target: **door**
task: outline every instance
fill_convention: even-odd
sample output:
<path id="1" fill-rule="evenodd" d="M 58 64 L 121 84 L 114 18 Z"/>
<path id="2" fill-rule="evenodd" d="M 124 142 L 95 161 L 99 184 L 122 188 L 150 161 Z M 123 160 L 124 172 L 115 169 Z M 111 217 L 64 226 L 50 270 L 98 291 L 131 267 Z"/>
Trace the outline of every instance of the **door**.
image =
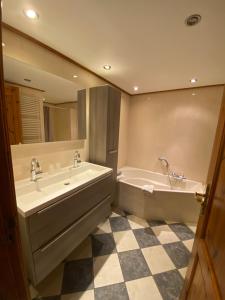
<path id="1" fill-rule="evenodd" d="M 202 213 L 199 219 L 196 236 L 193 248 L 192 255 L 185 281 L 184 287 L 182 292 L 181 299 L 194 300 L 210 300 L 225 299 L 225 283 L 224 279 L 225 257 L 225 238 L 224 234 L 225 226 L 225 90 L 224 93 L 217 130 L 211 160 L 207 181 L 208 187 L 208 191 L 205 197 L 197 198 L 202 201 Z"/>
<path id="2" fill-rule="evenodd" d="M 7 122 L 8 126 L 9 140 L 11 145 L 18 144 L 22 142 L 21 123 L 20 105 L 19 98 L 19 88 L 17 87 L 9 86 L 5 86 L 5 98 L 6 108 Z"/>
<path id="3" fill-rule="evenodd" d="M 16 201 L 12 168 L 11 154 L 10 149 L 6 116 L 5 112 L 6 110 L 6 105 L 4 95 L 3 70 L 2 51 L 2 47 L 0 47 L 0 300 L 24 300 L 29 299 L 26 284 L 23 265 L 22 256 L 18 226 Z M 2 37 L 0 32 L 0 46 L 2 42 Z M 1 21 L 1 9 L 0 11 L 0 23 Z"/>

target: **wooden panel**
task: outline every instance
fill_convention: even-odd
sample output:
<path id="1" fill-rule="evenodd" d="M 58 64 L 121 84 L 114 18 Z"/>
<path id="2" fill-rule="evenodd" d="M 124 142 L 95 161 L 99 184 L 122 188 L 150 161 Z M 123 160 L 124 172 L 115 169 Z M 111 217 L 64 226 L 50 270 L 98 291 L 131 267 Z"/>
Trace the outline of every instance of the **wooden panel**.
<path id="1" fill-rule="evenodd" d="M 16 87 L 6 86 L 5 87 L 6 108 L 8 127 L 8 129 L 10 144 L 18 144 L 22 142 L 21 125 L 20 107 L 19 90 L 20 89 Z"/>
<path id="2" fill-rule="evenodd" d="M 84 89 L 78 91 L 78 101 L 77 99 L 78 105 L 78 111 L 77 115 L 78 119 L 78 139 L 85 139 L 87 138 L 86 129 L 86 89 Z"/>
<path id="3" fill-rule="evenodd" d="M 105 165 L 106 161 L 106 157 L 107 127 L 107 122 L 108 100 L 108 86 L 102 86 L 100 87 L 95 87 L 90 89 L 90 111 L 89 115 L 90 123 L 90 130 L 89 134 L 90 138 L 89 145 L 89 157 L 91 162 L 100 164 Z"/>
<path id="4" fill-rule="evenodd" d="M 105 177 L 105 179 L 101 179 L 95 183 L 67 197 L 61 201 L 59 201 L 38 212 L 30 217 L 29 216 L 29 221 L 30 239 L 31 243 L 32 251 L 36 250 L 47 242 L 55 236 L 65 228 L 70 225 L 79 218 L 92 208 L 98 203 L 112 192 L 112 175 Z"/>
<path id="5" fill-rule="evenodd" d="M 37 283 L 41 281 L 44 278 L 61 262 L 82 242 L 103 219 L 110 215 L 110 196 L 102 202 L 77 222 L 70 227 L 60 235 L 44 247 L 34 253 L 34 261 L 36 273 L 36 277 Z"/>
<path id="6" fill-rule="evenodd" d="M 193 279 L 193 283 L 190 289 L 188 297 L 188 300 L 197 300 L 195 299 L 202 300 L 210 300 L 207 296 L 206 291 L 204 279 L 202 273 L 201 267 L 199 262 L 198 261 L 197 266 L 195 272 L 194 278 Z M 199 289 L 199 287 L 200 286 L 203 288 Z"/>
<path id="7" fill-rule="evenodd" d="M 118 149 L 119 133 L 120 114 L 121 98 L 121 92 L 115 88 L 109 87 L 109 97 L 108 118 L 108 122 L 107 143 L 107 150 L 110 151 Z"/>
<path id="8" fill-rule="evenodd" d="M 213 266 L 220 288 L 221 293 L 223 298 L 225 298 L 224 272 L 225 258 L 225 240 L 222 236 L 224 231 L 225 225 L 225 161 L 223 158 L 220 168 L 216 189 L 214 198 L 206 233 L 206 242 L 210 255 Z"/>

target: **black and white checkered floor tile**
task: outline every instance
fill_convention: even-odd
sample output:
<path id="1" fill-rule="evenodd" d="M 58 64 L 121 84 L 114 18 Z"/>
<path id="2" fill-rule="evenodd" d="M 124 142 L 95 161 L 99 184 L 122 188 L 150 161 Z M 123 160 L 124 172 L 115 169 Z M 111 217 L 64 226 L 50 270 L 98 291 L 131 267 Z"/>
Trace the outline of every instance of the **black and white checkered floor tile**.
<path id="1" fill-rule="evenodd" d="M 178 299 L 182 286 L 194 238 L 195 226 L 179 223 L 159 221 L 147 221 L 132 215 L 121 216 L 113 212 L 109 219 L 99 225 L 96 231 L 90 236 L 52 273 L 35 289 L 32 288 L 32 292 L 37 295 L 35 299 L 52 300 L 130 300 L 141 300 L 145 299 L 156 300 L 164 299 L 169 300 L 174 299 Z"/>

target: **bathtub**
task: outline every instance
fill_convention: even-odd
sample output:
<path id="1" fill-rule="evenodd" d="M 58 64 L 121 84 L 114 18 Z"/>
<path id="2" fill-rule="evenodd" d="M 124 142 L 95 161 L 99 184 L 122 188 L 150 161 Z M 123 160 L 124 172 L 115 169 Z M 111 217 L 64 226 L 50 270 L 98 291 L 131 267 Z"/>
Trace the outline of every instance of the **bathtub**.
<path id="1" fill-rule="evenodd" d="M 197 223 L 200 211 L 200 204 L 195 199 L 195 192 L 200 192 L 201 194 L 204 190 L 204 186 L 200 183 L 195 181 L 185 179 L 180 181 L 166 175 L 132 167 L 124 167 L 119 170 L 119 176 L 117 177 L 118 183 L 118 206 L 123 210 L 145 219 L 150 220 L 164 220 L 191 223 Z"/>

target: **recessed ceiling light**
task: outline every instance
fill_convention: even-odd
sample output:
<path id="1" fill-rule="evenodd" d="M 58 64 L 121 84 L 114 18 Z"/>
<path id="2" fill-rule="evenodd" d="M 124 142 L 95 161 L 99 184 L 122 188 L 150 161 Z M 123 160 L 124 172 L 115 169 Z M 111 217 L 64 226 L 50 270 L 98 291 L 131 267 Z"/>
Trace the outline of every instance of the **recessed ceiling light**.
<path id="1" fill-rule="evenodd" d="M 28 9 L 24 10 L 24 12 L 25 16 L 29 18 L 30 19 L 38 19 L 39 17 L 38 13 L 34 10 L 32 9 Z"/>
<path id="2" fill-rule="evenodd" d="M 195 94 L 193 91 L 192 96 L 196 96 L 196 92 Z"/>
<path id="3" fill-rule="evenodd" d="M 77 75 L 73 75 L 73 78 L 77 78 L 79 76 Z"/>
<path id="4" fill-rule="evenodd" d="M 193 15 L 188 16 L 185 21 L 186 25 L 189 26 L 193 26 L 197 24 L 201 21 L 201 15 L 197 14 L 193 14 Z"/>
<path id="5" fill-rule="evenodd" d="M 197 82 L 197 78 L 193 78 L 189 81 L 192 83 L 196 83 Z"/>
<path id="6" fill-rule="evenodd" d="M 2 47 L 5 47 L 5 43 L 3 41 L 2 43 Z"/>
<path id="7" fill-rule="evenodd" d="M 110 70 L 111 68 L 111 66 L 107 64 L 102 67 L 106 70 Z"/>
<path id="8" fill-rule="evenodd" d="M 134 91 L 138 91 L 139 87 L 138 89 L 138 86 L 135 86 L 133 87 Z"/>

